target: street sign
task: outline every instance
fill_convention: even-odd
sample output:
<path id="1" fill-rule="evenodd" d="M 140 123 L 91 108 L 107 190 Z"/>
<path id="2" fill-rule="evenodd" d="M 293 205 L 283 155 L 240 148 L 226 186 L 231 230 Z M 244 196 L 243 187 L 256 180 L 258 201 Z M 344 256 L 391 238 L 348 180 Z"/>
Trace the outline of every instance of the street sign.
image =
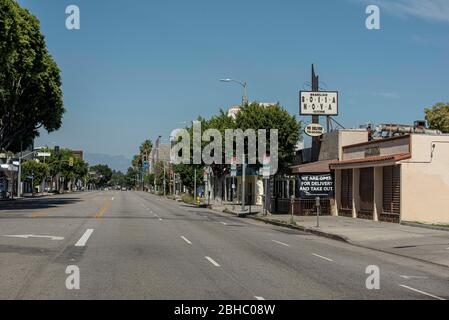
<path id="1" fill-rule="evenodd" d="M 263 163 L 262 171 L 262 175 L 264 179 L 270 179 L 271 165 L 270 161 L 270 157 L 264 156 Z"/>
<path id="2" fill-rule="evenodd" d="M 300 194 L 300 198 L 306 199 L 307 198 L 325 197 L 325 198 L 334 196 L 334 183 L 332 175 L 328 173 L 323 173 L 321 174 L 303 174 L 298 176 L 299 190 Z"/>
<path id="3" fill-rule="evenodd" d="M 50 157 L 51 155 L 51 153 L 45 152 L 38 152 L 37 155 L 39 157 Z"/>
<path id="4" fill-rule="evenodd" d="M 237 175 L 237 166 L 236 161 L 237 163 L 237 159 L 235 156 L 231 158 L 231 177 L 236 177 Z"/>
<path id="5" fill-rule="evenodd" d="M 334 91 L 321 91 L 317 92 L 305 91 L 300 91 L 300 115 L 325 116 L 334 116 L 338 115 L 338 92 Z"/>
<path id="6" fill-rule="evenodd" d="M 310 124 L 306 126 L 304 130 L 305 134 L 311 137 L 317 137 L 323 135 L 325 131 L 323 126 L 319 124 Z"/>

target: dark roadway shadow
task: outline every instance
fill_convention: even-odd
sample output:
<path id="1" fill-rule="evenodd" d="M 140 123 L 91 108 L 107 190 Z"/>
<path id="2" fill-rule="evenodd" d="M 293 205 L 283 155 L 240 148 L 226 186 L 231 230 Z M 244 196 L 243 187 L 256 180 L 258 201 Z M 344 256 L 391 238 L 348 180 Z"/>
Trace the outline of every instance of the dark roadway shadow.
<path id="1" fill-rule="evenodd" d="M 60 197 L 56 198 L 44 198 L 28 199 L 24 199 L 5 201 L 0 201 L 0 211 L 22 210 L 45 209 L 57 207 L 76 203 L 82 201 L 82 198 L 74 197 Z"/>

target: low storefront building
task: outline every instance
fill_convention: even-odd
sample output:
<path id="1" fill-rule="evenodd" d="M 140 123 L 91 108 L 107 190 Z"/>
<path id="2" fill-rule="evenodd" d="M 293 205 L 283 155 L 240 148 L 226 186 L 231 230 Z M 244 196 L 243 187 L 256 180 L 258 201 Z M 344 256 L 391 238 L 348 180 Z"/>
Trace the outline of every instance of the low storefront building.
<path id="1" fill-rule="evenodd" d="M 333 174 L 328 166 L 332 163 L 342 159 L 343 148 L 348 145 L 368 141 L 368 132 L 364 129 L 341 129 L 332 131 L 323 135 L 320 140 L 320 144 L 319 161 L 302 163 L 291 167 L 292 172 L 296 178 L 296 183 L 294 206 L 289 205 L 288 208 L 293 208 L 294 214 L 303 215 L 316 214 L 316 197 L 320 198 L 321 213 L 324 215 L 336 215 L 337 211 L 335 203 L 334 188 L 334 179 Z"/>
<path id="2" fill-rule="evenodd" d="M 330 168 L 334 170 L 335 182 L 335 193 L 337 205 L 337 214 L 341 215 L 378 221 L 394 222 L 407 221 L 436 224 L 449 224 L 449 208 L 448 204 L 449 186 L 449 135 L 410 134 L 401 136 L 355 144 L 343 147 L 343 154 L 341 160 L 330 163 Z"/>

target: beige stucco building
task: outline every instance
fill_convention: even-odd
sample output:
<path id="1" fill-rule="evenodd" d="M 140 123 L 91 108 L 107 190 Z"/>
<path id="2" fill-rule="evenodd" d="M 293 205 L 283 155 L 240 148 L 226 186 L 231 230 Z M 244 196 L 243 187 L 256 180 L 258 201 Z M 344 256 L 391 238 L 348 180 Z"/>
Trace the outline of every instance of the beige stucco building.
<path id="1" fill-rule="evenodd" d="M 333 214 L 383 221 L 395 222 L 408 221 L 435 224 L 449 224 L 449 135 L 409 134 L 396 137 L 348 145 L 342 148 L 342 154 L 339 161 L 331 162 L 330 167 L 335 173 L 335 195 L 336 205 Z"/>

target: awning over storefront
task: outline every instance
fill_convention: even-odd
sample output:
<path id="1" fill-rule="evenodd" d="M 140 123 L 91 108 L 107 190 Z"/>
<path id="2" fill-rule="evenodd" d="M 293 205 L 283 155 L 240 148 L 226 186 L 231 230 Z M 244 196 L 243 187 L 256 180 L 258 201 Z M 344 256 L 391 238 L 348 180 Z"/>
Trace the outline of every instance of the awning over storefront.
<path id="1" fill-rule="evenodd" d="M 402 153 L 404 154 L 399 154 L 382 156 L 368 157 L 360 159 L 355 159 L 339 161 L 334 161 L 329 164 L 331 169 L 340 169 L 356 167 L 368 167 L 378 165 L 388 165 L 402 160 L 411 159 L 411 153 Z"/>
<path id="2" fill-rule="evenodd" d="M 326 160 L 315 162 L 300 165 L 291 167 L 292 171 L 293 174 L 312 173 L 329 173 L 330 171 L 329 165 L 337 161 L 337 159 L 332 159 L 330 160 Z"/>

